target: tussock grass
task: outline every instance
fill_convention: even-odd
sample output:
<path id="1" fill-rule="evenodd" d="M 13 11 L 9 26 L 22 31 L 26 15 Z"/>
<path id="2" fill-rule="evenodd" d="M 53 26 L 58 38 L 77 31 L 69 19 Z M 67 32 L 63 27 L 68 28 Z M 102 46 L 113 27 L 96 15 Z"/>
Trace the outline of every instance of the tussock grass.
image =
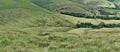
<path id="1" fill-rule="evenodd" d="M 73 29 L 72 31 L 72 28 L 64 27 L 38 27 L 34 28 L 36 27 L 30 28 L 22 28 L 24 29 L 13 27 L 4 27 L 0 28 L 0 51 L 3 52 L 8 52 L 7 50 L 9 50 L 9 52 L 19 52 L 19 51 L 26 52 L 40 52 L 38 51 L 47 52 L 57 52 L 55 51 L 60 52 L 69 52 L 73 51 L 80 52 L 78 51 L 85 52 L 89 51 L 92 52 L 104 52 L 109 51 L 114 52 L 112 51 L 117 52 L 119 52 L 120 51 L 119 48 L 120 48 L 119 45 L 120 29 L 118 28 L 110 28 L 94 29 L 85 28 Z M 49 31 L 51 32 L 50 35 L 43 36 L 37 35 L 41 32 L 44 32 L 45 29 L 45 31 Z"/>
<path id="2" fill-rule="evenodd" d="M 50 43 L 51 43 L 50 45 L 53 45 L 49 47 L 51 48 L 50 49 L 49 51 L 54 52 L 58 51 L 57 52 L 63 51 L 61 52 L 73 52 L 71 51 L 80 52 L 89 52 L 87 51 L 92 52 L 97 52 L 95 51 L 100 52 L 107 52 L 105 51 L 114 52 L 119 52 L 120 50 L 118 49 L 120 48 L 119 45 L 120 38 L 119 40 L 120 33 L 116 31 L 119 31 L 120 30 L 119 28 L 109 29 L 111 28 L 106 28 L 104 29 L 106 30 L 102 30 L 105 28 L 102 29 L 88 29 L 80 28 L 80 29 L 73 30 L 72 30 L 67 33 L 61 33 L 63 32 L 53 34 L 49 37 L 51 41 Z M 85 31 L 88 30 L 88 34 L 82 33 L 78 33 L 84 31 Z M 110 33 L 108 32 L 113 32 L 114 30 L 114 33 Z M 51 47 L 53 46 L 56 46 L 53 48 Z M 95 33 L 95 32 L 99 32 L 100 33 Z M 77 32 L 74 32 L 76 31 L 77 31 Z"/>
<path id="3" fill-rule="evenodd" d="M 41 1 L 45 1 L 42 3 L 41 2 L 39 6 L 29 0 L 10 0 L 6 1 L 4 0 L 0 0 L 0 52 L 119 52 L 120 45 L 120 41 L 119 36 L 120 38 L 120 32 L 119 34 L 120 29 L 119 28 L 115 28 L 109 29 L 110 28 L 96 29 L 87 29 L 85 28 L 75 29 L 71 27 L 75 27 L 75 25 L 78 21 L 81 22 L 91 22 L 91 23 L 96 25 L 100 23 L 100 22 L 109 23 L 120 23 L 120 21 L 116 20 L 108 20 L 94 19 L 80 18 L 64 15 L 49 11 L 50 10 L 53 9 L 53 10 L 57 9 L 53 7 L 61 8 L 68 7 L 68 9 L 61 11 L 64 12 L 68 12 L 66 11 L 74 12 L 72 11 L 83 12 L 87 12 L 91 14 L 91 10 L 94 12 L 92 13 L 96 13 L 96 10 L 90 8 L 85 6 L 82 4 L 72 2 L 68 0 L 53 0 L 54 5 L 50 3 L 46 5 L 41 6 L 43 5 L 42 4 L 47 3 L 45 2 L 49 0 L 39 0 Z M 42 32 L 50 32 L 50 34 L 49 35 L 41 36 Z M 49 6 L 54 6 L 52 7 L 47 7 Z M 48 8 L 49 10 L 47 10 Z"/>

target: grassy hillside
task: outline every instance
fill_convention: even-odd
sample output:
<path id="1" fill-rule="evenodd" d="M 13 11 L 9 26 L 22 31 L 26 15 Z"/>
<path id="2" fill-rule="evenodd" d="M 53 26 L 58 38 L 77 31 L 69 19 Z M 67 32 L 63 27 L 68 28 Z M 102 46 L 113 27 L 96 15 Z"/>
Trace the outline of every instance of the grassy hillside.
<path id="1" fill-rule="evenodd" d="M 86 5 L 79 3 L 73 2 L 69 0 L 31 0 L 33 3 L 41 7 L 42 5 L 42 7 L 52 11 L 56 11 L 60 13 L 61 12 L 65 12 L 78 13 L 84 13 L 92 15 L 96 13 L 97 14 L 99 15 L 99 12 L 97 10 L 90 7 Z"/>
<path id="2" fill-rule="evenodd" d="M 58 33 L 57 32 L 51 35 L 49 38 L 51 40 L 50 44 L 51 42 L 49 50 L 51 52 L 73 52 L 71 51 L 76 52 L 118 52 L 120 51 L 119 48 L 120 48 L 119 45 L 119 41 L 120 39 L 118 39 L 120 32 L 119 34 L 119 29 L 117 28 L 113 28 L 115 29 L 98 29 L 100 30 L 96 29 L 97 30 L 89 29 L 79 29 L 68 32 L 70 33 L 66 33 L 62 32 Z"/>
<path id="3" fill-rule="evenodd" d="M 108 0 L 110 1 L 106 0 L 59 0 L 61 1 L 57 0 L 31 0 L 31 2 L 39 6 L 49 10 L 52 11 L 56 12 L 54 11 L 56 11 L 60 13 L 77 13 L 86 14 L 90 16 L 93 15 L 99 15 L 97 16 L 102 15 L 107 15 L 111 17 L 111 16 L 113 17 L 116 16 L 114 17 L 119 17 L 119 12 L 117 11 L 120 11 L 116 9 L 119 7 L 118 3 L 115 3 L 120 1 L 112 1 Z"/>
<path id="4" fill-rule="evenodd" d="M 53 12 L 47 11 L 49 10 L 43 9 L 43 8 L 36 5 L 29 1 L 25 0 L 9 0 L 7 1 L 1 0 L 0 5 L 1 5 L 0 9 L 1 7 L 0 12 L 0 21 L 1 19 L 0 24 L 2 26 L 6 25 L 4 26 L 8 26 L 23 27 L 27 27 L 42 26 L 67 26 L 65 25 L 69 26 L 73 25 L 64 19 L 58 16 L 55 16 L 51 13 Z M 65 24 L 62 22 L 67 22 Z M 54 21 L 51 21 L 52 20 Z"/>
<path id="5" fill-rule="evenodd" d="M 56 7 L 56 3 L 54 2 L 52 1 L 54 0 L 28 0 L 31 2 L 39 6 L 49 10 L 54 11 Z"/>
<path id="6" fill-rule="evenodd" d="M 2 26 L 6 26 L 7 28 L 7 26 L 22 27 L 32 27 L 47 26 L 59 26 L 57 27 L 62 26 L 71 26 L 72 28 L 73 24 L 71 22 L 66 19 L 64 19 L 64 17 L 59 16 L 52 14 L 44 13 L 44 11 L 41 15 L 41 11 L 37 11 L 25 9 L 9 9 L 5 10 L 3 12 L 3 9 L 0 13 L 1 13 L 1 21 L 0 25 Z M 11 14 L 9 15 L 4 15 L 6 14 Z M 7 12 L 4 12 L 5 11 Z"/>
<path id="7" fill-rule="evenodd" d="M 120 8 L 120 5 L 119 7 L 120 3 L 119 4 L 120 1 L 118 0 L 108 0 L 116 4 L 117 8 Z"/>
<path id="8" fill-rule="evenodd" d="M 116 8 L 116 6 L 114 5 L 115 4 L 107 0 L 72 0 L 75 1 L 89 5 L 93 7 L 101 7 L 112 8 Z"/>
<path id="9" fill-rule="evenodd" d="M 76 17 L 68 15 L 60 14 L 62 12 L 79 13 L 83 13 L 89 15 L 100 15 L 101 12 L 100 12 L 98 8 L 93 8 L 96 7 L 103 7 L 104 12 L 108 13 L 111 12 L 111 13 L 115 12 L 119 12 L 119 9 L 116 10 L 113 5 L 114 2 L 118 2 L 117 1 L 113 1 L 101 0 L 102 1 L 95 0 L 93 3 L 92 0 L 6 0 L 0 0 L 0 52 L 118 52 L 120 51 L 119 48 L 120 43 L 119 40 L 120 28 L 103 28 L 99 29 L 85 28 L 76 28 L 76 24 L 79 22 L 80 23 L 90 23 L 96 25 L 101 24 L 99 23 L 103 22 L 106 24 L 120 24 L 120 21 L 118 20 L 106 20 L 95 18 L 92 19 L 83 17 Z M 94 4 L 94 7 L 90 7 L 93 6 Z M 119 15 L 119 14 L 120 13 L 116 14 Z"/>
<path id="10" fill-rule="evenodd" d="M 42 27 L 26 28 L 20 29 L 22 28 L 10 28 L 8 27 L 4 28 L 6 27 L 1 27 L 0 30 L 0 48 L 1 46 L 0 51 L 3 52 L 20 52 L 18 51 L 27 52 L 41 52 L 39 51 L 44 52 L 73 52 L 71 51 L 80 52 L 78 51 L 85 52 L 97 52 L 95 51 L 100 52 L 107 52 L 105 51 L 114 52 L 118 52 L 120 51 L 119 48 L 120 48 L 119 46 L 120 42 L 119 44 L 120 39 L 119 38 L 120 30 L 119 28 L 115 28 L 109 29 L 111 28 L 95 29 L 91 29 L 83 28 L 71 30 L 67 28 L 63 28 L 63 29 L 64 30 L 60 31 L 62 28 L 60 27 L 49 27 L 51 28 L 46 27 Z M 46 30 L 44 31 L 52 30 L 52 33 L 51 31 L 50 35 L 45 36 L 41 36 L 41 32 L 43 32 L 40 30 Z M 64 29 L 68 29 L 67 31 Z"/>
<path id="11" fill-rule="evenodd" d="M 81 9 L 85 9 L 82 11 L 85 11 L 90 12 L 88 11 L 89 9 L 88 7 L 88 10 L 84 8 L 87 8 L 86 4 L 85 7 L 83 4 L 79 5 L 81 4 L 76 4 L 69 1 L 70 2 L 64 1 L 66 2 L 59 1 L 58 3 L 58 0 L 48 1 L 49 3 L 45 4 L 46 5 L 42 4 L 37 5 L 39 4 L 35 3 L 34 4 L 35 0 L 34 0 L 34 3 L 32 0 L 32 2 L 29 0 L 10 0 L 6 1 L 2 0 L 1 1 L 0 5 L 3 5 L 0 8 L 1 8 L 0 11 L 0 21 L 1 19 L 0 24 L 2 26 L 6 26 L 7 28 L 7 26 L 22 27 L 32 27 L 47 26 L 68 26 L 66 27 L 70 26 L 68 27 L 72 26 L 71 27 L 75 25 L 78 21 L 85 22 L 90 22 L 94 24 L 94 23 L 99 24 L 99 22 L 116 23 L 116 22 L 119 23 L 119 21 L 115 20 L 117 21 L 111 20 L 104 20 L 106 21 L 102 20 L 90 19 L 84 18 L 86 19 L 82 18 L 78 18 L 72 19 L 75 17 L 66 16 L 54 13 L 54 12 L 48 10 L 46 10 L 51 8 L 47 7 L 47 5 L 51 5 L 49 4 L 54 2 L 55 4 L 56 2 L 56 6 L 58 6 L 64 7 L 65 5 L 63 6 L 62 5 L 62 4 L 66 4 L 67 7 L 68 6 L 70 5 L 72 7 L 72 5 L 75 5 L 75 7 L 79 6 L 84 7 Z M 46 1 L 48 0 L 36 0 L 37 1 L 42 1 L 44 3 L 48 2 Z M 72 10 L 74 11 L 72 12 L 76 12 L 73 9 L 77 9 L 75 8 L 71 9 Z M 67 10 L 69 9 L 64 9 Z M 78 9 L 77 11 L 79 12 Z"/>

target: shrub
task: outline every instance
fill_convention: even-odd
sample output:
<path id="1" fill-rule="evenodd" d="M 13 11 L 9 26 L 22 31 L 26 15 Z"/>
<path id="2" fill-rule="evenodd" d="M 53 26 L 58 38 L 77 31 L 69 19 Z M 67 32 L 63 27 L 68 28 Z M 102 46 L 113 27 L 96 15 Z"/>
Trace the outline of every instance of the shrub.
<path id="1" fill-rule="evenodd" d="M 65 12 L 61 12 L 61 14 L 69 15 L 72 16 L 84 18 L 89 18 L 93 19 L 96 18 L 108 20 L 120 20 L 120 17 L 116 16 L 113 16 L 109 17 L 109 15 L 102 15 L 98 16 L 94 15 L 95 16 L 91 15 L 91 16 L 84 13 L 75 13 Z"/>
<path id="2" fill-rule="evenodd" d="M 76 26 L 78 28 L 98 28 L 96 29 L 107 27 L 105 28 L 109 28 L 120 27 L 120 24 L 106 24 L 103 22 L 102 21 L 99 25 L 95 25 L 90 23 L 77 23 Z"/>

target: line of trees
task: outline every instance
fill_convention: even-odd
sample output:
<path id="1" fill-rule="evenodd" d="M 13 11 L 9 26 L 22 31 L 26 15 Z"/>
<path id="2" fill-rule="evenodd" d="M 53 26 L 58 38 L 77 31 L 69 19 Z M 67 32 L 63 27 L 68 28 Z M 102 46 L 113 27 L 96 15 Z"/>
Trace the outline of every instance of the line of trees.
<path id="1" fill-rule="evenodd" d="M 111 18 L 109 15 L 105 15 L 99 16 L 91 15 L 91 16 L 84 13 L 77 13 L 65 12 L 61 12 L 61 14 L 69 15 L 72 16 L 84 18 L 88 18 L 95 19 L 96 18 L 108 20 L 120 20 L 120 17 L 115 16 L 111 16 Z"/>
<path id="2" fill-rule="evenodd" d="M 77 23 L 76 26 L 78 28 L 97 28 L 95 29 L 104 28 L 109 28 L 120 27 L 120 24 L 106 24 L 103 22 L 102 21 L 99 25 L 95 25 L 90 23 L 84 23 L 86 22 L 82 23 Z"/>

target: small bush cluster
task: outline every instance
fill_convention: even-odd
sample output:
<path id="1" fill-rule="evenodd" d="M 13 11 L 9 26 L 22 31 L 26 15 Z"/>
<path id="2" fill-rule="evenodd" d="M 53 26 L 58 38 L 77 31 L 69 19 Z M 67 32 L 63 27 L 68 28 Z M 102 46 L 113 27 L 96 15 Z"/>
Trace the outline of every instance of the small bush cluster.
<path id="1" fill-rule="evenodd" d="M 96 18 L 108 20 L 120 20 L 120 17 L 114 16 L 109 17 L 109 15 L 104 15 L 100 16 L 94 15 L 90 15 L 83 13 L 75 13 L 65 12 L 61 12 L 61 14 L 69 15 L 72 16 L 84 18 L 88 18 L 95 19 Z"/>
<path id="2" fill-rule="evenodd" d="M 99 25 L 95 25 L 90 23 L 77 23 L 76 26 L 78 28 L 105 28 L 103 27 L 108 28 L 120 27 L 120 24 L 106 24 L 103 22 L 102 21 Z"/>

